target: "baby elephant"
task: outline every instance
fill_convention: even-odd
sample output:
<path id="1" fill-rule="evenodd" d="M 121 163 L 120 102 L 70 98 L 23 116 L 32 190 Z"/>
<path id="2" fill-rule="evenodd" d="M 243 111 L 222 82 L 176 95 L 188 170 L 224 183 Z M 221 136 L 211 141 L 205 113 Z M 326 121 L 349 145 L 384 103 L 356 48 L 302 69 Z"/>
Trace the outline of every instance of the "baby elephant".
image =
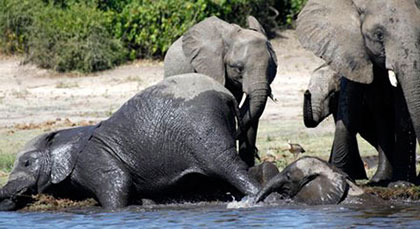
<path id="1" fill-rule="evenodd" d="M 350 201 L 351 199 L 374 200 L 374 198 L 367 194 L 360 188 L 344 173 L 340 170 L 324 161 L 315 157 L 303 157 L 288 166 L 281 172 L 270 180 L 257 195 L 256 200 L 258 202 L 264 200 L 270 193 L 277 192 L 287 198 L 291 198 L 297 202 L 311 205 L 330 204 L 338 204 L 345 200 Z"/>
<path id="2" fill-rule="evenodd" d="M 207 190 L 203 195 L 212 195 L 211 191 L 226 187 L 227 191 L 243 195 L 255 195 L 260 189 L 260 184 L 248 174 L 248 166 L 238 157 L 234 136 L 236 129 L 235 120 L 238 116 L 236 100 L 228 90 L 214 80 L 204 75 L 192 73 L 169 78 L 154 86 L 148 88 L 133 97 L 108 119 L 96 125 L 63 130 L 45 134 L 34 139 L 19 153 L 8 182 L 0 191 L 0 210 L 11 210 L 23 207 L 27 202 L 21 197 L 29 194 L 46 193 L 73 199 L 93 197 L 105 208 L 110 209 L 120 208 L 138 202 L 143 198 L 161 202 L 176 199 L 182 200 L 190 197 L 190 193 L 202 193 Z"/>

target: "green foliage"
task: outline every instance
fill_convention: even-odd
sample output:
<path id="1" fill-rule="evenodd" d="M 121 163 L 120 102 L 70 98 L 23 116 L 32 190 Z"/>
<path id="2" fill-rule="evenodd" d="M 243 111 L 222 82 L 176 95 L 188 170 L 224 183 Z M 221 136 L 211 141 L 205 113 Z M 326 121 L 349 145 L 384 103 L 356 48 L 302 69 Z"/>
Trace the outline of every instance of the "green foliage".
<path id="1" fill-rule="evenodd" d="M 140 1 L 134 1 L 127 5 L 116 18 L 114 27 L 114 35 L 123 41 L 125 45 L 129 50 L 131 59 L 139 57 L 162 57 L 173 41 L 184 33 L 190 27 L 197 22 L 203 19 L 208 15 L 205 14 L 207 7 L 206 0 L 199 0 L 195 2 L 179 0 L 144 0 Z"/>
<path id="2" fill-rule="evenodd" d="M 287 26 L 292 26 L 292 25 L 298 14 L 304 5 L 306 4 L 307 0 L 278 0 L 274 6 L 278 11 L 279 13 L 277 20 L 280 24 L 283 24 Z"/>
<path id="3" fill-rule="evenodd" d="M 28 39 L 28 30 L 31 25 L 33 21 L 33 14 L 41 8 L 41 2 L 37 0 L 0 0 L 0 48 L 2 52 L 7 54 L 18 53 L 23 53 L 25 49 Z"/>
<path id="4" fill-rule="evenodd" d="M 34 21 L 30 29 L 31 38 L 29 39 L 28 60 L 45 68 L 51 68 L 60 71 L 70 71 L 91 72 L 110 68 L 122 62 L 125 58 L 125 52 L 119 40 L 113 38 L 106 28 L 107 18 L 105 14 L 101 11 L 82 3 L 77 3 L 63 9 L 50 4 L 34 14 Z"/>
<path id="5" fill-rule="evenodd" d="M 260 21 L 268 32 L 278 28 L 278 23 L 290 25 L 306 0 L 0 0 L 0 51 L 7 53 L 26 53 L 28 61 L 34 62 L 42 67 L 54 69 L 58 71 L 73 71 L 90 72 L 110 68 L 128 59 L 143 58 L 162 58 L 171 44 L 189 28 L 193 25 L 207 17 L 215 15 L 229 22 L 246 26 L 246 15 L 253 15 Z"/>

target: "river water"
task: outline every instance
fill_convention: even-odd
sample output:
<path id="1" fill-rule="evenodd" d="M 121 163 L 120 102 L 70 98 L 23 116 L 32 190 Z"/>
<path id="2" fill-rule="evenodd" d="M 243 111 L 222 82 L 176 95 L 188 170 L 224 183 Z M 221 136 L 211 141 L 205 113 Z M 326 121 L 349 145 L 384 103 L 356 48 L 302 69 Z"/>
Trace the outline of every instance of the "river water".
<path id="1" fill-rule="evenodd" d="M 123 210 L 112 212 L 106 212 L 99 207 L 91 207 L 87 209 L 58 212 L 0 212 L 0 228 L 132 228 L 227 228 L 250 227 L 275 228 L 283 227 L 292 228 L 350 228 L 354 227 L 361 228 L 373 227 L 406 228 L 420 228 L 420 203 L 380 206 L 318 206 L 314 207 L 308 206 L 278 206 L 235 209 L 227 209 L 225 204 L 201 204 L 195 204 L 137 207 L 131 207 Z"/>

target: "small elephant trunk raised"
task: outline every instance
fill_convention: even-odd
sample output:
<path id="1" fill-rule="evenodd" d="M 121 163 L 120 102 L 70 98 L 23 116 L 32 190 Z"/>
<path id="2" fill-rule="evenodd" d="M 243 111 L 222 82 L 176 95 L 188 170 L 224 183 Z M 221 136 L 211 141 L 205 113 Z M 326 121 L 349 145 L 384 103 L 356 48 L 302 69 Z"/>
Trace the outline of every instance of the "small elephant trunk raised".
<path id="1" fill-rule="evenodd" d="M 320 122 L 318 117 L 314 118 L 315 115 L 317 115 L 313 113 L 312 105 L 312 101 L 311 100 L 312 96 L 309 90 L 307 90 L 306 92 L 305 90 L 304 97 L 303 110 L 304 122 L 305 126 L 309 128 L 313 128 L 317 126 Z"/>

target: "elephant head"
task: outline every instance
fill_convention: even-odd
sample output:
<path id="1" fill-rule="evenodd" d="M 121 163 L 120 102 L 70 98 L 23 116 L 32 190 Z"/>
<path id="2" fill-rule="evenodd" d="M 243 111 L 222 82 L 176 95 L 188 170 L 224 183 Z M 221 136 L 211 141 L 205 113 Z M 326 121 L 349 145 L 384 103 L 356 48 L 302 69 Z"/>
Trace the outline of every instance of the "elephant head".
<path id="1" fill-rule="evenodd" d="M 309 85 L 307 89 L 304 94 L 304 103 L 303 110 L 304 122 L 305 126 L 311 128 L 315 127 L 328 116 L 333 113 L 333 114 L 337 111 L 338 103 L 339 92 L 340 76 L 336 72 L 331 69 L 329 65 L 322 65 L 313 72 L 311 76 Z"/>
<path id="2" fill-rule="evenodd" d="M 72 171 L 75 165 L 78 155 L 88 141 L 93 132 L 94 126 L 82 127 L 59 131 L 44 134 L 35 138 L 28 143 L 21 152 L 18 153 L 11 173 L 5 186 L 0 189 L 0 210 L 12 210 L 19 207 L 19 199 L 22 194 L 34 194 L 41 193 L 48 189 L 51 185 L 57 184 L 65 180 Z"/>
<path id="3" fill-rule="evenodd" d="M 283 197 L 291 198 L 295 201 L 312 205 L 321 204 L 337 204 L 344 200 L 347 195 L 355 196 L 363 194 L 363 190 L 357 187 L 352 181 L 348 179 L 347 175 L 328 163 L 316 157 L 303 157 L 289 165 L 280 173 L 269 181 L 257 195 L 256 202 L 263 201 L 271 192 L 279 192 Z"/>
<path id="4" fill-rule="evenodd" d="M 420 58 L 420 0 L 372 0 L 368 1 L 360 0 L 309 0 L 299 15 L 297 23 L 297 31 L 300 41 L 304 47 L 312 51 L 318 56 L 322 58 L 337 72 L 350 80 L 367 84 L 372 82 L 374 77 L 373 66 L 388 70 L 390 76 L 395 75 L 402 88 L 417 137 L 420 138 L 420 67 L 418 62 Z"/>
<path id="5" fill-rule="evenodd" d="M 276 74 L 277 62 L 275 53 L 265 34 L 264 30 L 255 18 L 251 16 L 248 17 L 248 21 L 249 29 L 242 28 L 237 25 L 228 23 L 214 16 L 204 20 L 190 28 L 182 38 L 182 49 L 186 57 L 196 72 L 207 75 L 215 79 L 220 83 L 224 85 L 237 96 L 238 92 L 241 97 L 243 92 L 247 95 L 243 117 L 243 124 L 248 128 L 251 121 L 257 120 L 263 112 L 267 99 L 271 94 L 270 83 L 273 81 Z"/>

